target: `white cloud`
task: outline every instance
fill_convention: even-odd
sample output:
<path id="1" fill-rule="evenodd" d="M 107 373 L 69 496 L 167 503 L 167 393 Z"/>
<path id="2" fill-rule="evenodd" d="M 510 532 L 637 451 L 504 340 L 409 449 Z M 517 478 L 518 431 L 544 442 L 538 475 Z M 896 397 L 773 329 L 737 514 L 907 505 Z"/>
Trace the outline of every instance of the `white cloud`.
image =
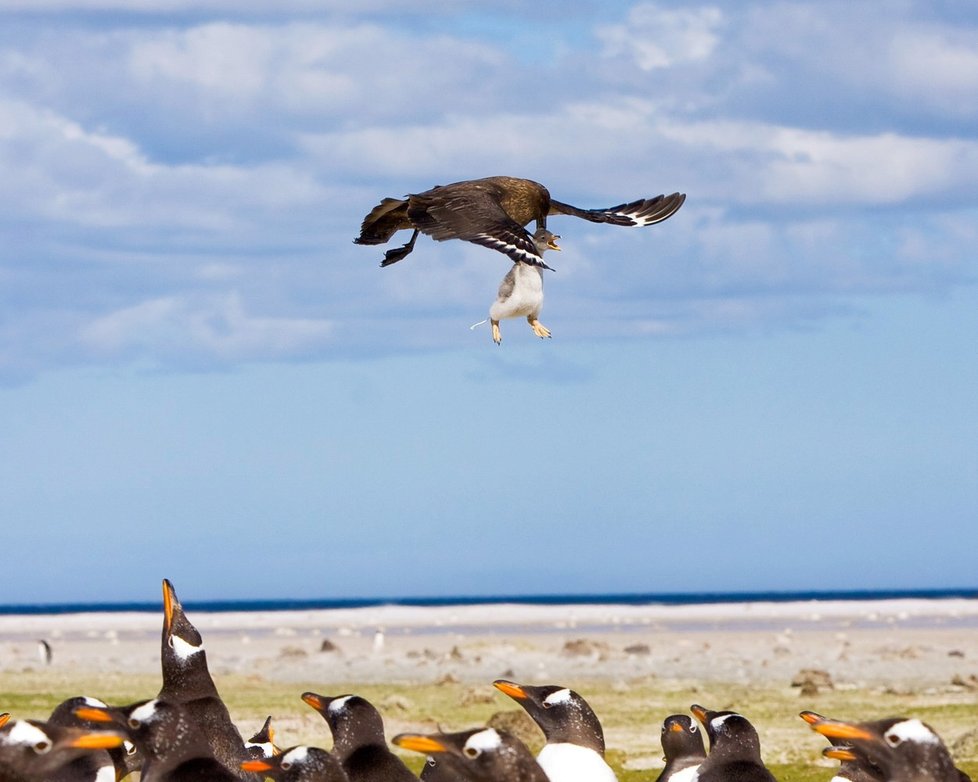
<path id="1" fill-rule="evenodd" d="M 624 24 L 609 25 L 598 28 L 597 36 L 605 45 L 604 55 L 610 57 L 629 56 L 643 72 L 706 60 L 712 55 L 719 41 L 719 31 L 724 21 L 724 15 L 718 7 L 706 6 L 676 10 L 653 3 L 642 3 L 630 8 Z"/>
<path id="2" fill-rule="evenodd" d="M 304 355 L 329 343 L 334 328 L 328 321 L 282 317 L 255 316 L 248 313 L 239 293 L 232 292 L 217 296 L 179 296 L 156 298 L 98 317 L 81 329 L 78 342 L 94 354 L 104 357 L 146 358 L 181 364 L 202 359 L 221 363 L 256 360 L 274 360 Z"/>

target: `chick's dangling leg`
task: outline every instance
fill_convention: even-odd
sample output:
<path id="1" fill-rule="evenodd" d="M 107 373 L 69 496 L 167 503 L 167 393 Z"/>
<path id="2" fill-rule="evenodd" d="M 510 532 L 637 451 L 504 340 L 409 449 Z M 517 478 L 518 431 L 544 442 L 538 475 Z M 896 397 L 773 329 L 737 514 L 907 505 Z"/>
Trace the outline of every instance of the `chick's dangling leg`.
<path id="1" fill-rule="evenodd" d="M 527 316 L 527 320 L 536 335 L 541 338 L 551 338 L 551 333 L 535 316 L 531 315 Z"/>
<path id="2" fill-rule="evenodd" d="M 498 320 L 491 320 L 492 339 L 498 346 L 501 342 L 501 334 Z"/>

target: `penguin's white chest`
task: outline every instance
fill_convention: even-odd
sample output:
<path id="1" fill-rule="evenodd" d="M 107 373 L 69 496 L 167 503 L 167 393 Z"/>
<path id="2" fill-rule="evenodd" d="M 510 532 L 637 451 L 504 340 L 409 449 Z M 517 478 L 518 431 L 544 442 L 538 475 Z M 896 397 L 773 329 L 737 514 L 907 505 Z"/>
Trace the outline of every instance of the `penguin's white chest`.
<path id="1" fill-rule="evenodd" d="M 575 744 L 563 743 L 546 744 L 536 758 L 551 782 L 618 782 L 615 774 L 602 757 L 595 751 Z"/>
<path id="2" fill-rule="evenodd" d="M 515 263 L 500 286 L 498 299 L 490 306 L 490 317 L 497 321 L 504 319 L 539 315 L 543 301 L 543 282 L 541 270 L 537 267 L 521 263 Z"/>

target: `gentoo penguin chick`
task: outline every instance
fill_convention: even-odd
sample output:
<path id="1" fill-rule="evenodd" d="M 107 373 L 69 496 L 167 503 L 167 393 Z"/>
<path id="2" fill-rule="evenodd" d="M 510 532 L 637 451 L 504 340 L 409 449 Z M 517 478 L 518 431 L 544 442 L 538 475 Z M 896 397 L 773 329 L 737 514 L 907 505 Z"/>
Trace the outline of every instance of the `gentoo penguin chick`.
<path id="1" fill-rule="evenodd" d="M 141 782 L 185 782 L 189 780 L 206 779 L 212 782 L 234 782 L 241 779 L 239 774 L 226 768 L 214 755 L 204 735 L 185 707 L 177 703 L 160 699 L 153 699 L 119 707 L 102 708 L 89 706 L 78 707 L 75 712 L 78 717 L 95 722 L 111 723 L 123 729 L 131 742 L 137 746 L 144 760 L 140 776 Z"/>
<path id="2" fill-rule="evenodd" d="M 260 759 L 272 757 L 281 753 L 281 749 L 274 744 L 274 731 L 271 725 L 272 716 L 268 716 L 265 721 L 261 729 L 245 742 L 245 749 L 249 759 Z"/>
<path id="3" fill-rule="evenodd" d="M 666 764 L 655 782 L 694 782 L 698 768 L 705 759 L 706 755 L 700 730 L 696 722 L 687 715 L 678 714 L 667 717 L 663 722 L 660 739 Z"/>
<path id="4" fill-rule="evenodd" d="M 831 782 L 886 782 L 883 770 L 867 759 L 853 752 L 849 743 L 841 740 L 837 742 L 830 739 L 832 746 L 823 749 L 823 755 L 841 761 L 840 766 Z M 802 711 L 799 716 L 812 727 L 818 722 L 835 722 L 817 713 L 810 711 Z"/>
<path id="5" fill-rule="evenodd" d="M 389 748 L 385 738 L 382 718 L 376 708 L 364 698 L 354 695 L 345 695 L 332 697 L 305 691 L 301 696 L 303 701 L 320 713 L 328 725 L 333 737 L 332 755 L 339 761 L 351 782 L 416 782 L 417 778 Z"/>
<path id="6" fill-rule="evenodd" d="M 81 728 L 64 727 L 31 720 L 10 720 L 8 715 L 0 715 L 0 779 L 45 782 L 88 782 L 95 779 L 90 768 L 76 765 L 76 761 L 91 753 L 105 755 L 106 750 L 121 746 L 125 737 L 120 731 L 110 730 L 93 731 Z"/>
<path id="7" fill-rule="evenodd" d="M 552 685 L 539 686 L 521 685 L 505 680 L 496 680 L 493 686 L 518 702 L 543 731 L 547 742 L 536 758 L 552 782 L 615 782 L 616 776 L 604 758 L 605 747 L 603 731 L 598 718 L 583 697 L 568 688 Z"/>
<path id="8" fill-rule="evenodd" d="M 810 723 L 813 730 L 834 741 L 841 740 L 854 755 L 879 767 L 886 782 L 960 782 L 968 776 L 957 769 L 949 752 L 936 732 L 920 720 L 897 717 L 862 723 L 850 723 L 824 718 Z"/>
<path id="9" fill-rule="evenodd" d="M 178 703 L 184 707 L 192 720 L 198 725 L 214 756 L 228 769 L 237 775 L 241 762 L 248 757 L 241 734 L 235 726 L 210 674 L 201 635 L 187 617 L 171 583 L 165 578 L 163 582 L 164 617 L 161 647 L 161 658 L 163 685 L 157 697 L 162 701 Z"/>
<path id="10" fill-rule="evenodd" d="M 82 780 L 89 779 L 98 782 L 114 782 L 139 769 L 142 764 L 142 759 L 134 745 L 126 739 L 121 745 L 101 751 L 90 752 L 72 762 L 73 779 Z M 65 700 L 56 707 L 48 718 L 47 724 L 61 727 L 78 728 L 91 731 L 104 730 L 106 726 L 102 723 L 79 718 L 75 713 L 76 709 L 87 706 L 108 709 L 107 704 L 97 699 L 84 696 L 77 696 Z"/>
<path id="11" fill-rule="evenodd" d="M 280 754 L 264 758 L 245 761 L 240 765 L 243 771 L 269 777 L 280 782 L 348 782 L 348 778 L 339 762 L 326 750 L 315 747 L 300 745 L 285 750 Z"/>
<path id="12" fill-rule="evenodd" d="M 551 338 L 551 332 L 538 321 L 543 301 L 543 267 L 516 260 L 503 279 L 499 287 L 496 301 L 490 306 L 489 317 L 493 340 L 497 345 L 501 343 L 500 320 L 508 318 L 525 317 L 536 335 L 542 338 Z M 541 258 L 546 250 L 561 250 L 555 241 L 560 237 L 543 228 L 538 228 L 531 238 Z"/>
<path id="13" fill-rule="evenodd" d="M 436 757 L 436 763 L 445 765 L 438 773 L 437 778 L 441 780 L 457 778 L 474 782 L 550 782 L 544 770 L 523 743 L 509 733 L 491 728 L 478 728 L 457 733 L 417 734 L 401 734 L 393 738 L 393 743 L 403 748 Z"/>
<path id="14" fill-rule="evenodd" d="M 691 710 L 704 727 L 709 740 L 710 750 L 708 756 L 701 764 L 697 772 L 697 782 L 776 782 L 774 777 L 764 765 L 761 758 L 759 737 L 753 725 L 742 715 L 729 711 L 712 711 L 698 705 L 692 705 Z"/>

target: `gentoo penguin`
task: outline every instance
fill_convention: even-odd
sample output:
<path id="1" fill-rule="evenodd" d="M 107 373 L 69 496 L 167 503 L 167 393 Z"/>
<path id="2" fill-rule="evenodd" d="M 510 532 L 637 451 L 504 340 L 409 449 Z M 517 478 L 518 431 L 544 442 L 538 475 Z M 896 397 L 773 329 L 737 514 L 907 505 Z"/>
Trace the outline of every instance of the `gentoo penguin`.
<path id="1" fill-rule="evenodd" d="M 164 616 L 161 647 L 161 657 L 163 685 L 157 697 L 162 701 L 178 703 L 184 707 L 192 720 L 198 725 L 214 756 L 227 768 L 237 774 L 241 762 L 248 757 L 241 734 L 235 726 L 210 674 L 201 635 L 187 617 L 170 582 L 163 579 Z"/>
<path id="2" fill-rule="evenodd" d="M 500 284 L 495 302 L 490 306 L 489 319 L 491 326 L 492 339 L 497 345 L 501 343 L 500 320 L 508 318 L 525 317 L 535 334 L 541 338 L 551 338 L 551 332 L 538 321 L 543 302 L 543 270 L 541 266 L 517 261 L 512 266 Z M 543 228 L 538 228 L 531 238 L 541 257 L 546 250 L 558 250 L 562 249 L 555 243 L 558 236 Z M 473 325 L 473 328 L 485 322 L 485 320 Z"/>
<path id="3" fill-rule="evenodd" d="M 887 782 L 961 782 L 969 777 L 955 767 L 952 757 L 943 742 L 934 730 L 920 720 L 897 717 L 862 723 L 850 723 L 829 719 L 821 719 L 810 723 L 813 730 L 834 741 L 841 740 L 854 755 L 878 766 Z"/>
<path id="4" fill-rule="evenodd" d="M 437 757 L 437 763 L 444 763 L 444 768 L 437 772 L 437 779 L 462 779 L 471 782 L 549 782 L 547 774 L 524 744 L 509 733 L 491 728 L 478 728 L 457 733 L 417 734 L 401 734 L 393 738 L 393 743 L 403 748 Z"/>
<path id="5" fill-rule="evenodd" d="M 96 722 L 112 723 L 122 728 L 131 742 L 137 746 L 144 760 L 140 775 L 140 782 L 190 782 L 197 779 L 213 782 L 235 782 L 241 779 L 237 771 L 228 770 L 214 755 L 198 724 L 192 719 L 186 708 L 175 702 L 158 698 L 121 707 L 104 708 L 84 706 L 74 711 L 78 717 Z"/>
<path id="6" fill-rule="evenodd" d="M 666 220 L 682 206 L 686 195 L 678 193 L 637 200 L 605 209 L 586 210 L 552 199 L 546 187 L 532 180 L 505 176 L 491 177 L 457 182 L 408 196 L 404 199 L 385 198 L 363 219 L 360 234 L 353 242 L 363 245 L 374 245 L 387 243 L 399 229 L 413 229 L 412 236 L 404 246 L 386 252 L 381 266 L 387 266 L 404 258 L 412 251 L 420 231 L 438 241 L 458 239 L 484 246 L 505 254 L 515 261 L 543 265 L 543 260 L 535 249 L 525 226 L 535 220 L 537 228 L 546 228 L 547 217 L 551 215 L 570 215 L 593 222 L 625 226 L 647 226 Z"/>
<path id="7" fill-rule="evenodd" d="M 505 680 L 496 680 L 493 686 L 518 702 L 543 731 L 547 742 L 536 758 L 552 782 L 615 782 L 616 776 L 604 758 L 605 746 L 602 728 L 598 719 L 583 697 L 568 688 L 552 685 L 539 686 L 521 685 Z"/>
<path id="8" fill-rule="evenodd" d="M 678 714 L 667 717 L 663 722 L 660 739 L 666 764 L 655 782 L 693 782 L 696 778 L 696 772 L 706 755 L 700 730 L 696 722 L 687 715 Z"/>
<path id="9" fill-rule="evenodd" d="M 696 776 L 697 782 L 776 782 L 774 777 L 761 760 L 759 736 L 753 725 L 742 715 L 729 711 L 712 711 L 698 705 L 692 705 L 691 710 L 704 727 L 709 740 L 710 750 L 706 759 L 701 763 Z"/>
<path id="10" fill-rule="evenodd" d="M 15 782 L 88 782 L 96 778 L 91 775 L 92 769 L 83 764 L 77 766 L 75 761 L 90 753 L 104 754 L 106 750 L 120 746 L 126 737 L 118 730 L 92 730 L 59 726 L 31 720 L 10 720 L 9 716 L 0 720 L 0 780 Z"/>
<path id="11" fill-rule="evenodd" d="M 282 782 L 348 782 L 348 778 L 339 762 L 326 750 L 308 746 L 295 746 L 284 751 L 280 754 L 262 759 L 254 759 L 241 763 L 242 771 L 258 774 Z"/>
<path id="12" fill-rule="evenodd" d="M 245 742 L 246 753 L 250 759 L 260 759 L 272 757 L 281 753 L 281 749 L 274 744 L 274 731 L 271 725 L 272 716 L 268 716 L 265 721 L 261 729 Z"/>
<path id="13" fill-rule="evenodd" d="M 328 725 L 333 737 L 332 755 L 339 761 L 351 782 L 416 782 L 417 778 L 389 748 L 385 738 L 383 722 L 380 714 L 374 706 L 365 699 L 357 695 L 327 696 L 305 691 L 301 696 L 303 701 L 321 714 Z"/>
<path id="14" fill-rule="evenodd" d="M 142 760 L 134 744 L 125 739 L 122 745 L 102 751 L 93 751 L 75 760 L 72 765 L 79 773 L 79 779 L 85 778 L 101 782 L 116 782 L 141 767 Z M 108 705 L 97 699 L 84 696 L 76 696 L 63 701 L 51 712 L 46 724 L 90 730 L 105 730 L 104 723 L 81 719 L 74 713 L 77 709 L 86 706 L 107 709 Z"/>
<path id="15" fill-rule="evenodd" d="M 832 746 L 823 749 L 823 755 L 841 761 L 840 766 L 831 782 L 885 782 L 885 776 L 883 770 L 866 758 L 860 756 L 853 752 L 848 742 L 839 741 L 835 742 L 830 739 Z M 802 711 L 799 715 L 810 727 L 820 722 L 835 722 L 819 714 L 811 711 Z"/>
<path id="16" fill-rule="evenodd" d="M 468 778 L 462 769 L 459 769 L 455 763 L 445 757 L 444 753 L 434 753 L 427 756 L 420 774 L 421 782 L 468 782 Z"/>

